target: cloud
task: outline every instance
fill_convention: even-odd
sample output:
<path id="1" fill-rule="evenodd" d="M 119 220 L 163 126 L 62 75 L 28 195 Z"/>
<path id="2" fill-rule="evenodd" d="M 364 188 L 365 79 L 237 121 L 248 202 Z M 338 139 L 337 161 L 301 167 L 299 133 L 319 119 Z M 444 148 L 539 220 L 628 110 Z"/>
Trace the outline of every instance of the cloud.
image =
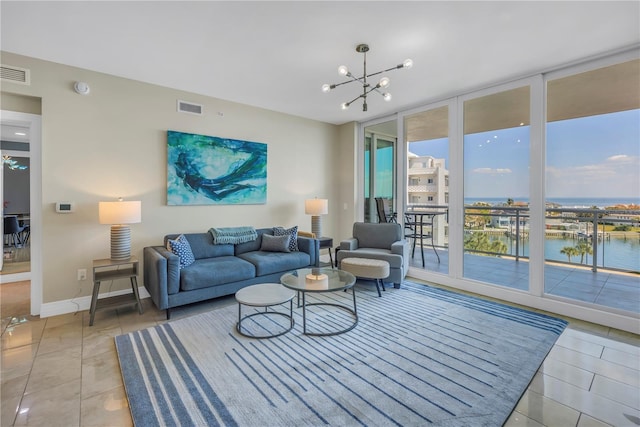
<path id="1" fill-rule="evenodd" d="M 585 181 L 601 181 L 608 177 L 626 176 L 629 172 L 633 175 L 633 170 L 637 171 L 640 166 L 640 158 L 635 156 L 630 156 L 622 154 L 608 157 L 604 162 L 597 164 L 592 164 L 563 168 L 547 167 L 548 176 L 559 178 L 570 178 L 581 179 Z"/>
<path id="2" fill-rule="evenodd" d="M 614 162 L 620 164 L 633 164 L 638 163 L 639 158 L 635 156 L 631 156 L 624 154 L 618 154 L 620 155 L 615 155 L 611 156 L 606 159 L 607 162 Z"/>
<path id="3" fill-rule="evenodd" d="M 477 168 L 472 170 L 472 173 L 483 174 L 508 174 L 512 173 L 512 170 L 508 168 Z"/>

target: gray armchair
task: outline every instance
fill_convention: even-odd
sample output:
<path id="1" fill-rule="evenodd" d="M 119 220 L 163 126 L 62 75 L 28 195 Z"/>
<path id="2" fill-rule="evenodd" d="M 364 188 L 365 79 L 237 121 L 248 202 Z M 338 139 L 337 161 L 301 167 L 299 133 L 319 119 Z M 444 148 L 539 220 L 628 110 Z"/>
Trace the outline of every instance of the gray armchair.
<path id="1" fill-rule="evenodd" d="M 339 269 L 342 260 L 350 257 L 375 259 L 387 261 L 390 265 L 390 275 L 384 280 L 394 282 L 394 287 L 399 288 L 408 271 L 410 246 L 404 238 L 401 225 L 396 223 L 372 223 L 356 222 L 353 226 L 353 237 L 341 241 L 336 257 Z"/>

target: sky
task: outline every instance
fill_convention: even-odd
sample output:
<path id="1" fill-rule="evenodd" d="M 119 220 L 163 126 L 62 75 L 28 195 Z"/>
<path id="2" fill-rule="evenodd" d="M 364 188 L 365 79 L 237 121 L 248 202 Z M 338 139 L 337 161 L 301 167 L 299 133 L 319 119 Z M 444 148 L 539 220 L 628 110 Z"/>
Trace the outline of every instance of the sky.
<path id="1" fill-rule="evenodd" d="M 547 184 L 546 195 L 550 198 L 575 197 L 628 197 L 640 198 L 640 109 L 554 122 L 547 124 Z M 509 129 L 465 135 L 464 142 L 465 198 L 481 197 L 502 198 L 528 198 L 529 188 L 528 174 L 530 146 L 528 125 Z M 416 142 L 410 145 L 409 150 L 418 155 L 430 155 L 436 158 L 445 158 L 448 169 L 448 138 Z"/>

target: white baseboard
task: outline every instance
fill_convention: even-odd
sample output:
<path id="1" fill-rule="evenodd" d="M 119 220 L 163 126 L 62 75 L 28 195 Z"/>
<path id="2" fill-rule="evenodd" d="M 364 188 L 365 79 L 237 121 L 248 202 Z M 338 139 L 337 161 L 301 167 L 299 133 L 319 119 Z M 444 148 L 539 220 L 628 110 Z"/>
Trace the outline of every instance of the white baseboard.
<path id="1" fill-rule="evenodd" d="M 27 272 L 7 274 L 0 275 L 0 283 L 8 283 L 31 280 L 31 271 Z"/>
<path id="2" fill-rule="evenodd" d="M 70 299 L 48 303 L 42 303 L 40 311 L 40 317 L 43 318 L 80 311 L 89 310 L 91 305 L 91 295 Z M 105 293 L 99 294 L 99 299 L 122 295 L 132 293 L 131 289 L 126 289 Z M 140 299 L 150 298 L 150 295 L 145 287 L 138 287 Z"/>

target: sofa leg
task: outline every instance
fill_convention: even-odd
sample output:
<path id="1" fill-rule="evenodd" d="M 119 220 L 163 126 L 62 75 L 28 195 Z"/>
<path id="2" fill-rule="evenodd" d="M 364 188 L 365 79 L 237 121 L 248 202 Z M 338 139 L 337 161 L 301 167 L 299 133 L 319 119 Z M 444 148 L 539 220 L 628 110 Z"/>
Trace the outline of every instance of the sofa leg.
<path id="1" fill-rule="evenodd" d="M 394 287 L 395 289 L 399 289 L 401 288 L 401 284 L 399 283 L 394 283 Z"/>
<path id="2" fill-rule="evenodd" d="M 170 320 L 170 310 L 168 307 L 166 310 L 166 320 Z"/>

